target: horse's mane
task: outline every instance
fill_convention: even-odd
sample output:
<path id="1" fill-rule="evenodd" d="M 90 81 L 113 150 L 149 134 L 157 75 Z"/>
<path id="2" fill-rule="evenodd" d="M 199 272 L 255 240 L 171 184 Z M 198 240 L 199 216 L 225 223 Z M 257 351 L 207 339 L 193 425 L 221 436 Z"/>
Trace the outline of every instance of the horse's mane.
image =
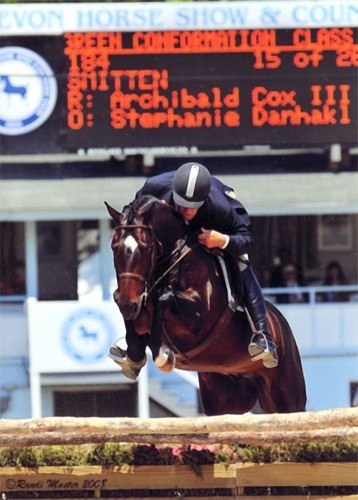
<path id="1" fill-rule="evenodd" d="M 149 195 L 143 195 L 143 196 L 136 198 L 131 204 L 129 209 L 126 213 L 127 217 L 127 223 L 133 224 L 135 220 L 138 216 L 143 216 L 152 207 L 155 202 L 159 202 L 159 200 L 153 196 Z"/>
<path id="2" fill-rule="evenodd" d="M 169 221 L 173 221 L 173 217 L 184 231 L 190 240 L 192 236 L 188 232 L 188 228 L 178 211 L 172 206 L 170 204 L 151 195 L 144 195 L 135 199 L 131 204 L 129 209 L 126 213 L 126 224 L 134 224 L 138 223 L 138 218 L 143 219 L 145 223 L 149 223 L 151 215 L 153 214 L 153 207 L 159 207 L 163 216 L 171 229 L 173 228 Z"/>

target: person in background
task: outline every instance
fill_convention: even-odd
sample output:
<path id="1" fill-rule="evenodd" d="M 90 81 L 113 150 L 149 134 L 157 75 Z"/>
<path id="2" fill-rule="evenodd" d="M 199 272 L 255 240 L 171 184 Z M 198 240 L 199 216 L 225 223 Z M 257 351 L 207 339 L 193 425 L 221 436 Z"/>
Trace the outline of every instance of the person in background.
<path id="1" fill-rule="evenodd" d="M 269 282 L 269 287 L 281 287 L 285 286 L 285 283 L 283 271 L 286 265 L 292 263 L 292 255 L 290 249 L 287 247 L 281 247 L 278 252 L 278 255 L 274 259 Z"/>
<path id="2" fill-rule="evenodd" d="M 283 271 L 284 287 L 291 288 L 297 288 L 306 286 L 306 283 L 302 276 L 301 272 L 298 265 L 294 264 L 289 264 L 284 267 Z M 289 294 L 282 295 L 278 298 L 278 302 L 283 303 L 303 303 L 308 301 L 308 295 L 299 290 L 292 290 Z"/>
<path id="3" fill-rule="evenodd" d="M 323 282 L 323 286 L 328 286 L 345 285 L 350 284 L 345 274 L 341 265 L 338 261 L 335 260 L 328 263 L 326 267 Z M 327 291 L 321 295 L 321 301 L 326 302 L 344 302 L 349 300 L 350 296 L 349 292 L 339 291 Z"/>
<path id="4" fill-rule="evenodd" d="M 295 287 L 299 287 L 306 286 L 306 282 L 304 278 L 301 270 L 298 264 L 293 263 L 291 251 L 288 247 L 281 247 L 276 258 L 275 256 L 273 267 L 271 271 L 269 286 L 274 288 Z M 289 295 L 287 294 L 277 294 L 275 301 L 282 304 L 289 303 L 294 303 L 307 302 L 308 298 L 307 294 L 303 294 L 302 292 L 298 292 Z"/>

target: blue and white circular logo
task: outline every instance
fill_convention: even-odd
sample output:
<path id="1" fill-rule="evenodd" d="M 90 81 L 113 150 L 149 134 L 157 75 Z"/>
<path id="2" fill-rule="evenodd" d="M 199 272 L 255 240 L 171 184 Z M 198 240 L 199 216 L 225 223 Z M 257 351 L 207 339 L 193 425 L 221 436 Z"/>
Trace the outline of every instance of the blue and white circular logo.
<path id="1" fill-rule="evenodd" d="M 0 133 L 13 136 L 27 133 L 36 129 L 48 119 L 54 109 L 57 98 L 57 84 L 56 79 L 51 68 L 43 58 L 31 50 L 21 47 L 12 46 L 0 48 Z"/>
<path id="2" fill-rule="evenodd" d="M 61 336 L 61 342 L 66 353 L 77 361 L 84 362 L 97 362 L 108 356 L 108 352 L 110 347 L 115 340 L 116 334 L 114 327 L 107 317 L 100 311 L 90 308 L 84 308 L 74 312 L 68 317 L 63 326 Z"/>

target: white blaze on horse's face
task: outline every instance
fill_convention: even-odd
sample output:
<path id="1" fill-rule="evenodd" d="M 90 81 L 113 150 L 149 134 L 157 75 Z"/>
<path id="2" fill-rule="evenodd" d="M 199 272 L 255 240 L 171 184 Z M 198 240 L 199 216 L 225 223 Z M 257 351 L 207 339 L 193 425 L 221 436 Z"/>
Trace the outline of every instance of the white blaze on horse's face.
<path id="1" fill-rule="evenodd" d="M 124 245 L 126 253 L 129 255 L 133 254 L 138 247 L 138 244 L 134 237 L 131 235 L 130 235 L 126 237 L 124 241 Z"/>

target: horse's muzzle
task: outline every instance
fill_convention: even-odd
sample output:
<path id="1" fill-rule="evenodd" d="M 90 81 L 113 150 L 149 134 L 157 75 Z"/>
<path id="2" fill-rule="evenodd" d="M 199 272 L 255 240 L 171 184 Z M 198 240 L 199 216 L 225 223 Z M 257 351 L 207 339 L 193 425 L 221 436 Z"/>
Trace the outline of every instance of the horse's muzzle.
<path id="1" fill-rule="evenodd" d="M 117 303 L 121 313 L 123 316 L 125 320 L 135 320 L 137 317 L 140 311 L 140 305 L 141 304 L 136 301 L 124 301 L 126 302 L 121 302 Z"/>
<path id="2" fill-rule="evenodd" d="M 126 298 L 122 298 L 118 289 L 113 293 L 113 298 L 125 320 L 135 320 L 140 312 L 141 306 L 141 300 Z"/>

